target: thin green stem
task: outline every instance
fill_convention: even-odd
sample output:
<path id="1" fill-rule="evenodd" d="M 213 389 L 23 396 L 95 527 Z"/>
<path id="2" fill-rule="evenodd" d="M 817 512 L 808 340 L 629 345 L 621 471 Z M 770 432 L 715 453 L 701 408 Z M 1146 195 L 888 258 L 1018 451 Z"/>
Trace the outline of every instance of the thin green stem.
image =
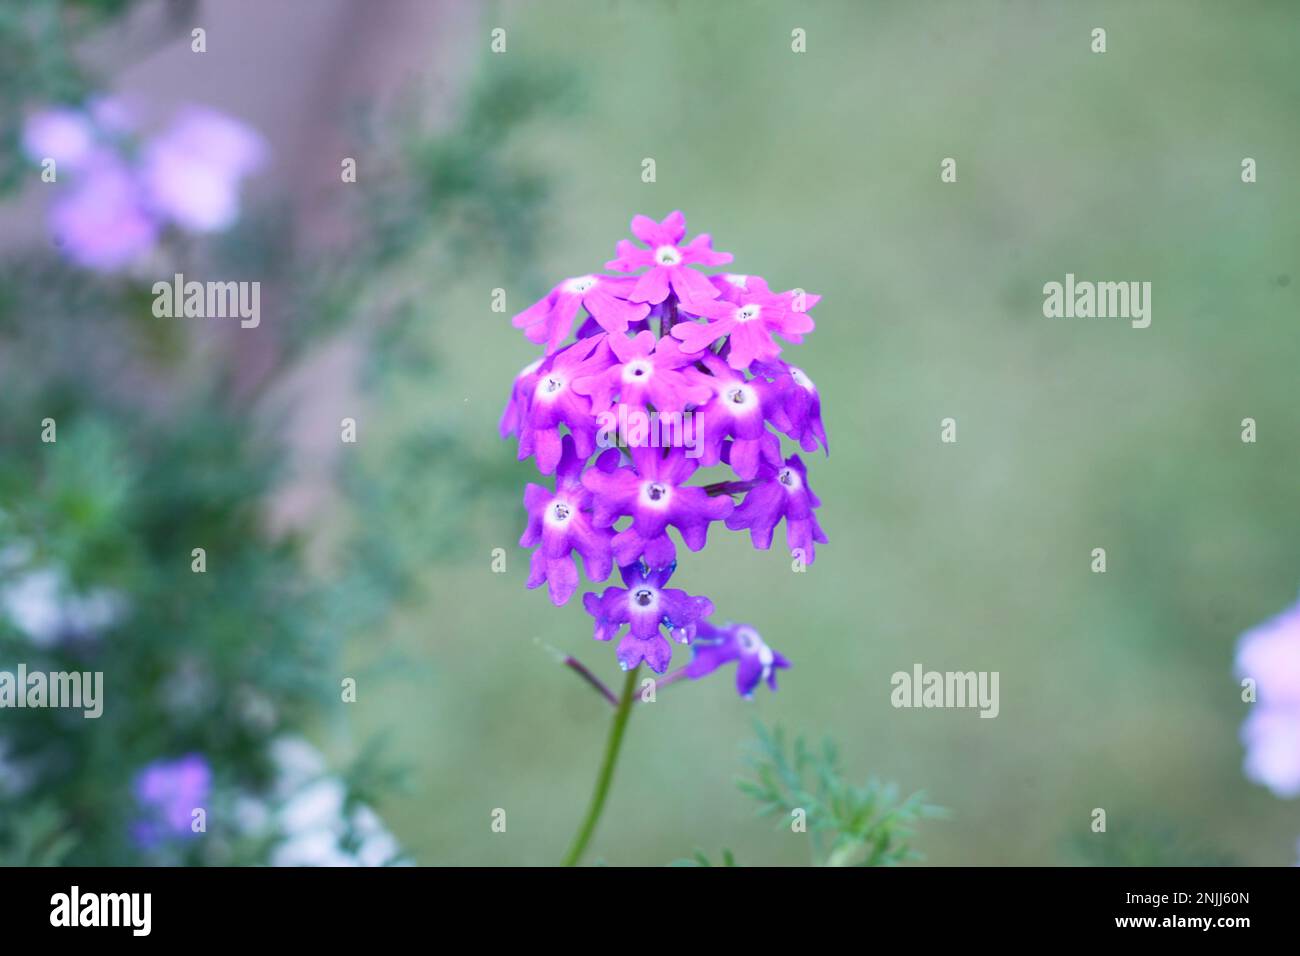
<path id="1" fill-rule="evenodd" d="M 607 741 L 604 755 L 588 810 L 569 850 L 565 856 L 562 865 L 573 866 L 577 864 L 588 844 L 602 813 L 623 739 L 626 726 L 636 694 L 636 684 L 639 666 L 628 671 Z"/>

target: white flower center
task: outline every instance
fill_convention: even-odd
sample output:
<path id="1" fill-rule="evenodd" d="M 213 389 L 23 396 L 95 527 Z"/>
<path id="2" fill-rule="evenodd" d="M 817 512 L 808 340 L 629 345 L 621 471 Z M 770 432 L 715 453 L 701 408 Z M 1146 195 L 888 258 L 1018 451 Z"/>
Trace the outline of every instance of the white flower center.
<path id="1" fill-rule="evenodd" d="M 565 379 L 553 373 L 544 376 L 539 380 L 536 391 L 536 397 L 543 399 L 555 399 L 566 386 Z"/>
<path id="2" fill-rule="evenodd" d="M 569 279 L 564 283 L 563 287 L 566 292 L 577 294 L 584 293 L 594 287 L 597 283 L 596 277 L 589 275 Z"/>
<path id="3" fill-rule="evenodd" d="M 682 260 L 682 256 L 680 252 L 676 247 L 666 245 L 660 247 L 655 251 L 654 256 L 655 261 L 662 266 L 672 267 L 680 264 Z"/>
<path id="4" fill-rule="evenodd" d="M 797 472 L 792 468 L 787 466 L 782 468 L 778 471 L 777 478 L 780 483 L 790 492 L 798 490 L 801 486 L 801 480 Z"/>
<path id="5" fill-rule="evenodd" d="M 734 383 L 723 387 L 723 396 L 730 411 L 737 413 L 748 410 L 756 401 L 755 395 L 752 388 L 745 384 Z"/>
<path id="6" fill-rule="evenodd" d="M 636 360 L 624 366 L 622 374 L 622 378 L 624 382 L 646 381 L 652 375 L 654 366 L 651 362 L 644 360 Z"/>
<path id="7" fill-rule="evenodd" d="M 660 482 L 643 482 L 642 489 L 642 497 L 643 503 L 652 508 L 667 508 L 671 499 L 671 487 Z"/>
<path id="8" fill-rule="evenodd" d="M 658 593 L 655 589 L 647 587 L 639 587 L 632 590 L 630 596 L 631 601 L 635 609 L 651 611 L 657 606 L 658 600 Z"/>
<path id="9" fill-rule="evenodd" d="M 548 508 L 546 516 L 549 523 L 556 525 L 561 525 L 570 521 L 575 510 L 569 502 L 564 500 L 554 500 Z"/>
<path id="10" fill-rule="evenodd" d="M 738 308 L 735 314 L 736 321 L 740 323 L 746 323 L 754 320 L 758 318 L 761 312 L 761 306 L 751 303 Z"/>

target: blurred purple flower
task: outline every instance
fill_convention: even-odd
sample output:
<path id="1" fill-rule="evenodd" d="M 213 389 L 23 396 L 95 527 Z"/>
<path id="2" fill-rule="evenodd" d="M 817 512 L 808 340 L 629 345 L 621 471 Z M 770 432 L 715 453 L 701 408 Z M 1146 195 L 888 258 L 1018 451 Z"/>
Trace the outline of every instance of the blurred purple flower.
<path id="1" fill-rule="evenodd" d="M 60 167 L 57 181 L 62 187 L 64 170 L 71 173 L 51 209 L 51 227 L 56 242 L 71 261 L 88 268 L 106 272 L 122 269 L 152 249 L 168 223 L 199 233 L 227 228 L 237 218 L 240 181 L 264 162 L 267 150 L 261 137 L 239 121 L 205 108 L 187 108 L 164 133 L 143 143 L 140 162 L 130 161 L 119 140 L 132 127 L 129 112 L 117 99 L 98 99 L 90 104 L 90 113 L 60 107 L 30 116 L 24 128 L 24 150 L 35 163 L 52 157 Z"/>
<path id="2" fill-rule="evenodd" d="M 86 163 L 67 193 L 56 201 L 51 212 L 51 226 L 56 242 L 68 258 L 79 265 L 100 271 L 114 271 L 122 268 L 151 249 L 157 240 L 161 227 L 156 218 L 145 208 L 136 178 L 115 153 L 97 148 Z"/>
<path id="3" fill-rule="evenodd" d="M 55 160 L 56 166 L 72 170 L 81 166 L 90 155 L 95 145 L 96 135 L 90 120 L 80 111 L 61 107 L 35 114 L 26 121 L 23 132 L 23 149 L 29 159 L 38 164 L 47 159 Z"/>
<path id="4" fill-rule="evenodd" d="M 228 228 L 238 216 L 238 195 L 241 180 L 264 164 L 267 151 L 264 141 L 246 125 L 211 109 L 192 107 L 184 111 L 166 131 L 148 143 L 143 152 L 141 174 L 143 187 L 151 205 L 158 214 L 191 231 L 208 232 Z"/>
<path id="5" fill-rule="evenodd" d="M 1257 698 L 1241 730 L 1241 737 L 1246 749 L 1244 773 L 1250 780 L 1269 787 L 1277 796 L 1287 798 L 1300 796 L 1300 601 L 1280 614 L 1245 632 L 1239 639 L 1236 658 L 1236 670 L 1239 677 L 1254 679 Z"/>
<path id="6" fill-rule="evenodd" d="M 132 832 L 138 845 L 148 849 L 170 838 L 189 838 L 195 835 L 191 825 L 193 811 L 206 803 L 211 789 L 211 768 L 200 754 L 190 754 L 171 761 L 161 760 L 149 764 L 137 774 L 134 784 L 135 797 L 145 814 L 133 825 Z"/>

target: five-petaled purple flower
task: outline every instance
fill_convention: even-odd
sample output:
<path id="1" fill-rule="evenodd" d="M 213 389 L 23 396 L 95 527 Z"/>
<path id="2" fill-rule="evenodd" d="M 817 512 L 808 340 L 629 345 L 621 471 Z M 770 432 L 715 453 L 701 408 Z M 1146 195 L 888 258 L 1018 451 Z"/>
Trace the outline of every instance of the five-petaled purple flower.
<path id="1" fill-rule="evenodd" d="M 584 595 L 584 608 L 595 618 L 594 635 L 597 640 L 610 641 L 627 625 L 628 631 L 618 645 L 616 655 L 622 669 L 630 670 L 644 661 L 657 673 L 665 673 L 673 651 L 661 630 L 665 628 L 678 643 L 688 644 L 695 636 L 698 622 L 713 612 L 713 605 L 707 597 L 689 595 L 686 591 L 665 587 L 675 568 L 672 564 L 653 570 L 642 563 L 620 568 L 626 588 L 608 587 L 599 597 L 592 591 Z"/>
<path id="2" fill-rule="evenodd" d="M 620 272 L 635 272 L 648 267 L 638 278 L 627 298 L 633 302 L 662 303 L 673 293 L 688 312 L 700 307 L 718 296 L 718 290 L 704 275 L 688 267 L 692 265 L 717 266 L 732 262 L 732 254 L 713 251 L 709 234 L 700 234 L 685 245 L 680 244 L 685 232 L 685 217 L 680 211 L 674 211 L 659 224 L 644 215 L 635 216 L 631 223 L 631 232 L 649 248 L 643 249 L 626 239 L 618 241 L 615 258 L 606 263 L 606 268 Z"/>
<path id="3" fill-rule="evenodd" d="M 612 543 L 615 558 L 621 566 L 631 564 L 643 555 L 650 567 L 661 568 L 676 561 L 676 549 L 666 532 L 667 525 L 676 526 L 689 550 L 699 551 L 705 547 L 709 523 L 723 519 L 732 512 L 734 504 L 728 496 L 713 497 L 705 488 L 685 486 L 698 468 L 698 463 L 687 457 L 682 448 L 635 447 L 630 450 L 632 467 L 589 470 L 581 481 L 593 494 L 593 520 L 596 527 L 610 527 L 622 516 L 631 515 L 633 523 L 615 536 Z M 605 455 L 617 456 L 612 450 Z"/>
<path id="4" fill-rule="evenodd" d="M 775 527 L 784 517 L 787 525 L 787 542 L 791 551 L 800 553 L 808 565 L 815 561 L 815 543 L 827 543 L 827 538 L 816 520 L 815 509 L 820 506 L 820 501 L 808 485 L 806 468 L 798 455 L 791 455 L 780 468 L 774 468 L 764 462 L 759 477 L 741 504 L 725 521 L 730 530 L 748 529 L 755 547 L 762 550 L 770 548 Z"/>
<path id="5" fill-rule="evenodd" d="M 674 325 L 672 335 L 682 341 L 683 352 L 699 353 L 723 338 L 727 337 L 726 356 L 728 364 L 735 369 L 747 369 L 756 361 L 770 362 L 780 354 L 782 348 L 772 337 L 777 334 L 798 345 L 802 340 L 802 335 L 812 331 L 815 323 L 804 311 L 820 300 L 820 296 L 802 295 L 793 291 L 780 294 L 771 293 L 763 279 L 757 276 L 746 276 L 744 287 L 732 286 L 737 291 L 719 300 L 703 302 L 693 312 L 710 320 L 703 324 L 688 322 Z"/>
<path id="6" fill-rule="evenodd" d="M 530 519 L 520 542 L 521 547 L 537 547 L 532 556 L 527 587 L 534 588 L 545 582 L 552 600 L 557 606 L 566 603 L 576 588 L 578 580 L 576 567 L 571 554 L 575 549 L 582 556 L 588 577 L 597 581 L 604 581 L 611 572 L 611 531 L 593 527 L 590 516 L 591 492 L 584 487 L 581 476 L 586 462 L 576 452 L 573 438 L 566 435 L 563 440 L 563 451 L 556 473 L 556 489 L 553 494 L 541 486 L 529 483 L 523 499 Z"/>
<path id="7" fill-rule="evenodd" d="M 660 222 L 636 215 L 630 227 L 642 246 L 623 239 L 606 268 L 625 276 L 591 273 L 564 280 L 512 321 L 544 354 L 516 376 L 499 427 L 503 437 L 517 436 L 519 460 L 533 457 L 542 474 L 556 474 L 554 491 L 530 483 L 524 496 L 528 520 L 520 545 L 533 548 L 527 587 L 546 585 L 553 604 L 563 605 L 578 589 L 578 556 L 589 580 L 599 584 L 619 565 L 626 585 L 584 594 L 583 606 L 595 619 L 594 637 L 605 642 L 624 632 L 616 654 L 625 670 L 644 664 L 663 674 L 672 659 L 672 639 L 685 644 L 703 635 L 691 664 L 677 673 L 697 678 L 735 660 L 738 688 L 745 697 L 763 680 L 775 688 L 774 670 L 790 666 L 748 626 L 713 627 L 702 620 L 713 611 L 710 599 L 665 587 L 679 557 L 670 526 L 693 553 L 705 549 L 711 523 L 749 532 L 756 548 L 770 549 L 775 527 L 785 519 L 789 546 L 811 565 L 815 543 L 827 542 L 814 512 L 820 503 L 808 486 L 806 469 L 797 455 L 783 459 L 782 434 L 807 451 L 828 447 L 819 394 L 804 371 L 783 359 L 774 335 L 796 345 L 815 325 L 806 312 L 821 298 L 798 289 L 774 294 L 763 277 L 700 271 L 732 261 L 730 254 L 715 252 L 707 233 L 686 242 L 686 219 L 675 211 Z M 727 467 L 734 476 L 705 484 L 696 478 L 699 468 Z"/>

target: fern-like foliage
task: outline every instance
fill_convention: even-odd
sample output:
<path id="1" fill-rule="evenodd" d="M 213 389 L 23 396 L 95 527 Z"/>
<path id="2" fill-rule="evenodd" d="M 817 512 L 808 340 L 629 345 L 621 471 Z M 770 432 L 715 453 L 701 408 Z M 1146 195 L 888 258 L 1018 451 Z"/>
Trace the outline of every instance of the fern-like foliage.
<path id="1" fill-rule="evenodd" d="M 740 790 L 758 802 L 758 815 L 779 818 L 779 825 L 809 834 L 814 864 L 834 866 L 889 866 L 923 858 L 912 846 L 917 821 L 947 817 L 947 810 L 929 803 L 921 791 L 900 800 L 898 786 L 872 778 L 860 786 L 845 779 L 836 745 L 828 738 L 816 749 L 801 736 L 788 743 L 785 731 L 778 726 L 769 729 L 756 722 L 757 739 L 750 747 L 746 762 L 753 776 L 736 782 Z"/>

